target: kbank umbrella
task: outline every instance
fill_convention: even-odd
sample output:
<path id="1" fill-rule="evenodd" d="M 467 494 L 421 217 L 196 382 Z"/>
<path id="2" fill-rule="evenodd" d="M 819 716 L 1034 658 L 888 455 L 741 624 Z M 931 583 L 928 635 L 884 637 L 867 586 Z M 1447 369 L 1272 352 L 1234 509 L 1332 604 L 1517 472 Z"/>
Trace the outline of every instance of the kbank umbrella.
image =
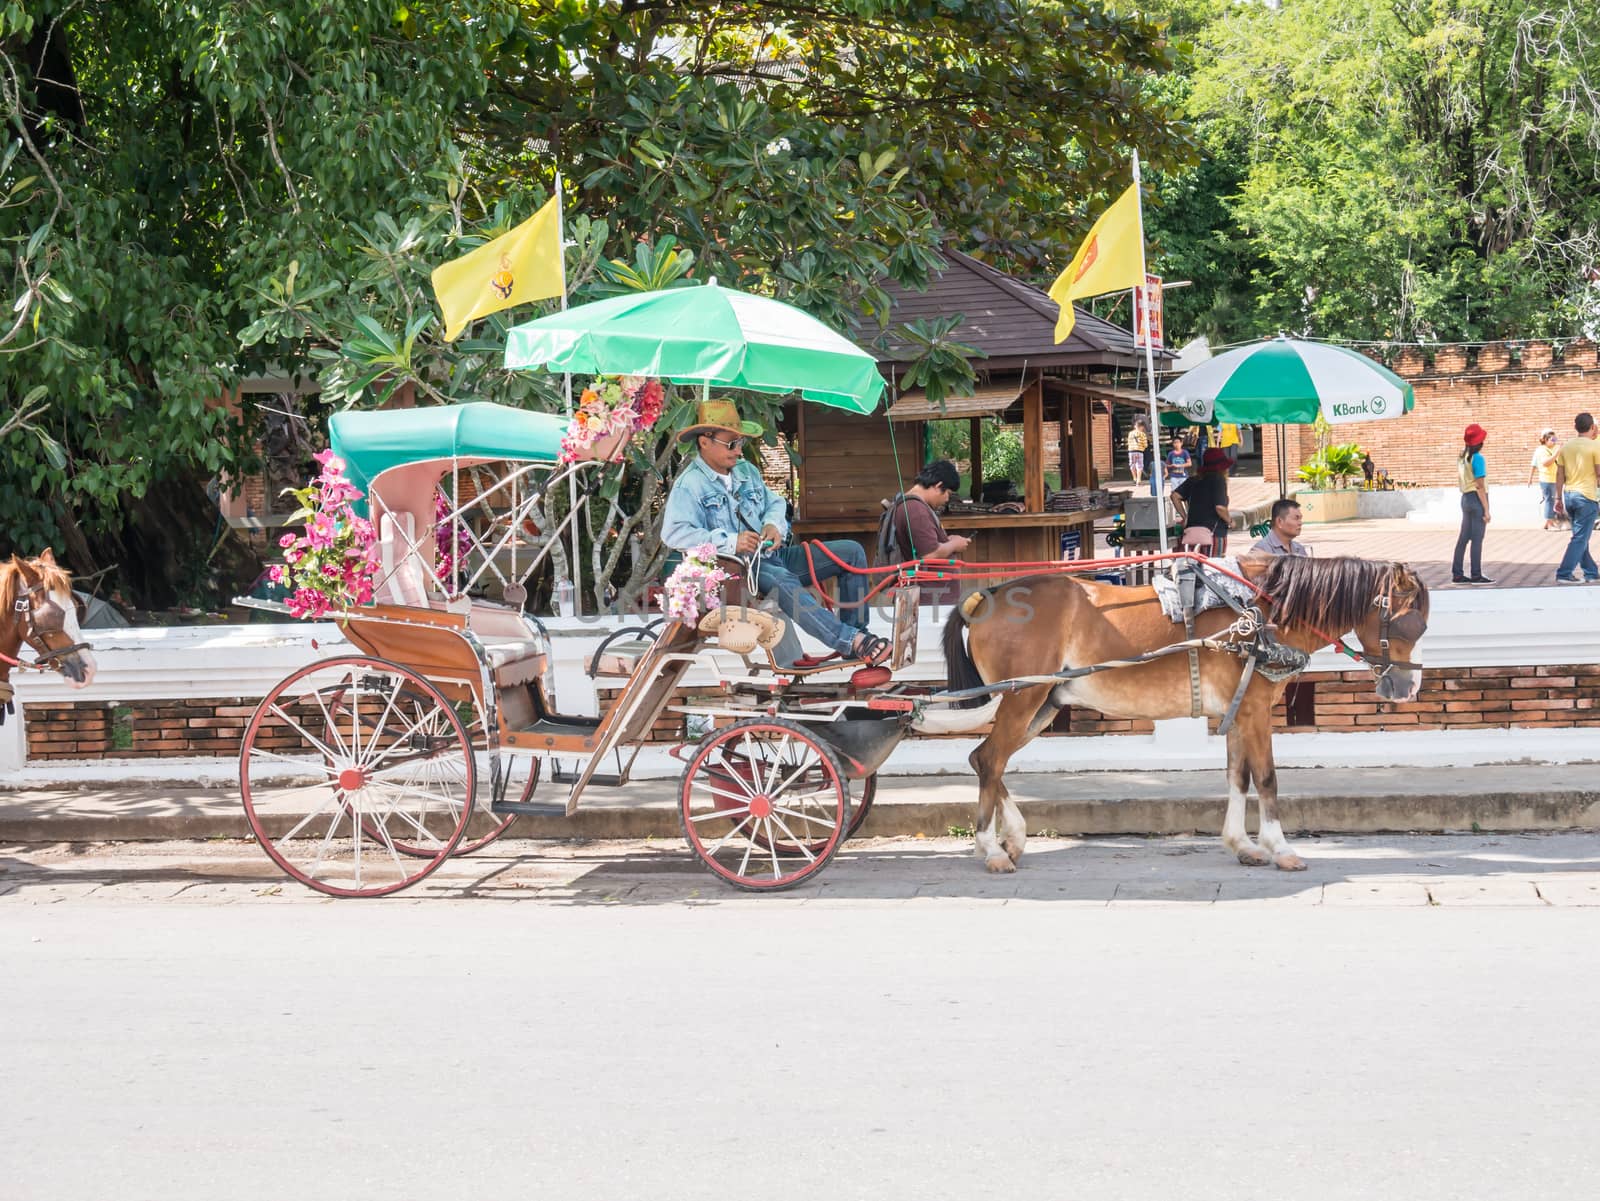
<path id="1" fill-rule="evenodd" d="M 629 294 L 586 304 L 516 326 L 509 331 L 505 360 L 507 368 L 536 368 L 575 373 L 643 375 L 683 383 L 714 384 L 771 393 L 798 392 L 808 400 L 861 413 L 873 412 L 886 387 L 872 356 L 807 313 L 776 300 L 710 284 Z"/>
<path id="2" fill-rule="evenodd" d="M 1333 425 L 1397 417 L 1413 409 L 1415 401 L 1412 385 L 1363 354 L 1338 346 L 1279 337 L 1238 347 L 1199 364 L 1160 391 L 1159 398 L 1182 414 L 1186 423 L 1209 424 L 1214 420 L 1240 424 L 1279 424 L 1278 446 L 1280 495 L 1285 492 L 1282 424 L 1313 424 L 1319 415 Z"/>
<path id="3" fill-rule="evenodd" d="M 1158 398 L 1181 411 L 1194 424 L 1208 424 L 1214 420 L 1242 424 L 1310 424 L 1320 415 L 1332 425 L 1400 416 L 1414 408 L 1414 393 L 1410 384 L 1366 356 L 1341 347 L 1280 337 L 1239 347 L 1200 363 L 1161 391 Z"/>

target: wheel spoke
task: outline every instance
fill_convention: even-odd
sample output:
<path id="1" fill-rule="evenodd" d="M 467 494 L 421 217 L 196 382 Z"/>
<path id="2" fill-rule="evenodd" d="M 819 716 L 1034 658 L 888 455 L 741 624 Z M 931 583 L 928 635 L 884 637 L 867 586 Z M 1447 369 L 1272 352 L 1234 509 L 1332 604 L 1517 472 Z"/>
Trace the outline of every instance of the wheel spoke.
<path id="1" fill-rule="evenodd" d="M 737 826 L 725 834 L 714 844 L 706 849 L 706 855 L 713 858 L 723 846 L 753 820 L 753 816 L 747 813 Z M 749 852 L 747 849 L 746 860 L 748 860 Z"/>
<path id="2" fill-rule="evenodd" d="M 797 820 L 820 825 L 830 830 L 838 828 L 836 823 L 821 816 L 799 812 L 786 808 L 775 806 L 773 810 L 774 815 L 783 815 Z M 790 837 L 794 837 L 791 832 Z"/>
<path id="3" fill-rule="evenodd" d="M 331 780 L 338 775 L 338 769 L 325 757 L 313 758 L 309 756 L 291 756 L 259 747 L 252 747 L 249 754 L 252 759 L 268 759 L 309 770 L 320 770 L 326 778 Z"/>
<path id="4" fill-rule="evenodd" d="M 779 811 L 775 810 L 771 821 L 777 825 L 805 858 L 812 863 L 816 863 L 816 858 L 801 839 L 800 841 L 777 814 Z"/>

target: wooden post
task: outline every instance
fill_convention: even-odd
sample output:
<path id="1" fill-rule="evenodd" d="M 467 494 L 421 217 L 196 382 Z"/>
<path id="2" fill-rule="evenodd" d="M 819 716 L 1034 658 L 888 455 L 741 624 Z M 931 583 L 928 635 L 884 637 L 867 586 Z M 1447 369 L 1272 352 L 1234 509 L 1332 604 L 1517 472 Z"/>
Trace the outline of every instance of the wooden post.
<path id="1" fill-rule="evenodd" d="M 806 501 L 808 495 L 806 476 L 806 452 L 808 444 L 806 440 L 806 404 L 802 401 L 797 403 L 796 438 L 800 456 L 796 471 L 796 487 L 795 512 L 797 520 L 804 520 L 808 515 Z"/>
<path id="2" fill-rule="evenodd" d="M 1028 513 L 1042 512 L 1045 499 L 1043 429 L 1043 379 L 1038 379 L 1023 391 L 1023 429 L 1025 476 L 1025 508 Z"/>
<path id="3" fill-rule="evenodd" d="M 970 490 L 970 498 L 974 501 L 980 501 L 983 483 L 982 432 L 982 417 L 972 417 L 969 422 L 970 464 L 971 485 Z"/>

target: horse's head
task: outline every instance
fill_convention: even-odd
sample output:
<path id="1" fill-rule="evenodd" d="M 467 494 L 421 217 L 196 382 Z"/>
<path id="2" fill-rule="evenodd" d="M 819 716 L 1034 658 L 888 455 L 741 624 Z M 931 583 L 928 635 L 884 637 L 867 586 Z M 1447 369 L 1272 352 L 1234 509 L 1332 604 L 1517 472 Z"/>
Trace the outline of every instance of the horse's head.
<path id="1" fill-rule="evenodd" d="M 1426 586 L 1417 574 L 1404 564 L 1395 564 L 1374 595 L 1369 611 L 1353 628 L 1375 676 L 1377 694 L 1383 701 L 1408 702 L 1416 699 L 1421 683 L 1421 664 L 1416 661 L 1414 648 L 1426 631 L 1429 612 L 1429 599 Z"/>
<path id="2" fill-rule="evenodd" d="M 97 666 L 88 645 L 83 641 L 69 575 L 57 565 L 51 549 L 47 548 L 39 557 L 27 560 L 12 556 L 15 585 L 11 592 L 10 613 L 4 615 L 15 625 L 22 640 L 35 651 L 39 665 L 55 665 L 75 688 L 85 687 L 93 681 Z"/>

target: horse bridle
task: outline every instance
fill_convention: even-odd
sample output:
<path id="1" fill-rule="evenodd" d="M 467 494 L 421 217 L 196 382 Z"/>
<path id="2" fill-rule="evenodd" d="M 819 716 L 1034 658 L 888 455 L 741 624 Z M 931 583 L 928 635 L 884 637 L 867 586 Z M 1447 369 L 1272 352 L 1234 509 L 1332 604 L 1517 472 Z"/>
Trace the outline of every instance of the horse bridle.
<path id="1" fill-rule="evenodd" d="M 1338 647 L 1351 656 L 1371 667 L 1375 678 L 1380 680 L 1396 669 L 1419 672 L 1423 669 L 1421 664 L 1405 660 L 1395 659 L 1390 652 L 1391 641 L 1390 634 L 1392 623 L 1396 620 L 1393 615 L 1394 572 L 1391 572 L 1384 591 L 1373 598 L 1373 606 L 1379 610 L 1380 616 L 1379 642 L 1380 652 L 1377 657 L 1350 647 L 1341 637 L 1338 641 Z M 1408 609 L 1402 617 L 1410 615 L 1415 610 Z"/>
<path id="2" fill-rule="evenodd" d="M 65 633 L 66 619 L 64 610 L 42 580 L 19 592 L 13 607 L 15 612 L 21 615 L 23 641 L 35 652 L 35 661 L 30 664 L 18 662 L 16 666 L 27 666 L 43 670 L 57 660 L 82 650 L 92 649 L 92 643 L 76 642 L 60 648 L 52 648 L 44 641 L 45 635 Z M 42 594 L 44 601 L 37 600 Z"/>

